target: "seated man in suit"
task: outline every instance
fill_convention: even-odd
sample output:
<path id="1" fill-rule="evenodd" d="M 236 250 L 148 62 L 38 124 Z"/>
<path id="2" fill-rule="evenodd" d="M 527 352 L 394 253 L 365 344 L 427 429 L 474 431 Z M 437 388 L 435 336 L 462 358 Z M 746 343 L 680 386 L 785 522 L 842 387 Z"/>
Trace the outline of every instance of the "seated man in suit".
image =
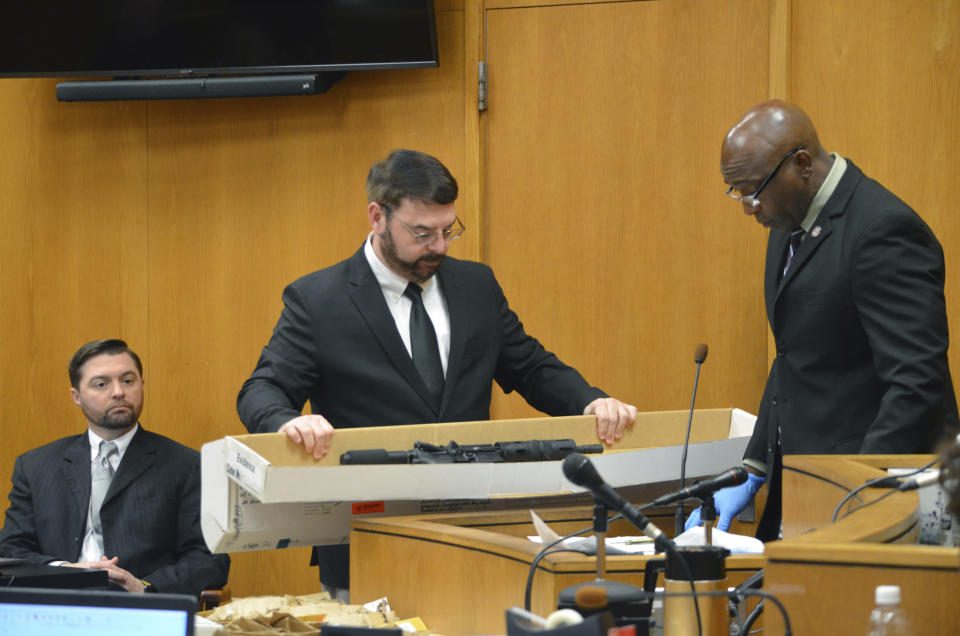
<path id="1" fill-rule="evenodd" d="M 448 245 L 465 231 L 454 210 L 459 186 L 448 170 L 436 158 L 416 151 L 397 150 L 371 168 L 367 180 L 367 215 L 372 231 L 352 258 L 303 277 L 289 285 L 282 294 L 285 307 L 251 377 L 244 384 L 238 396 L 238 413 L 250 433 L 283 432 L 319 459 L 327 452 L 335 428 L 488 420 L 492 386 L 495 380 L 505 392 L 517 391 L 534 407 L 550 415 L 596 414 L 598 438 L 612 445 L 636 418 L 636 407 L 607 396 L 527 334 L 511 309 L 492 271 L 486 265 L 447 257 Z M 346 546 L 321 550 L 320 579 L 328 587 L 348 588 Z M 313 414 L 301 415 L 301 408 L 309 398 Z"/>
<path id="2" fill-rule="evenodd" d="M 721 170 L 730 196 L 739 202 L 743 212 L 769 230 L 764 284 L 767 315 L 776 343 L 776 353 L 759 408 L 757 421 L 743 460 L 752 477 L 747 483 L 715 494 L 722 530 L 743 509 L 766 478 L 770 480 L 767 504 L 758 529 L 758 538 L 771 541 L 779 535 L 781 457 L 789 454 L 930 453 L 945 430 L 956 432 L 958 425 L 957 405 L 947 357 L 949 339 L 944 292 L 945 268 L 943 249 L 932 231 L 910 207 L 864 173 L 850 160 L 825 150 L 809 117 L 797 106 L 775 100 L 753 106 L 729 132 L 722 143 Z"/>
<path id="3" fill-rule="evenodd" d="M 25 558 L 28 562 L 107 570 L 110 581 L 131 592 L 152 591 L 198 595 L 205 589 L 225 586 L 231 560 L 225 554 L 211 555 L 200 533 L 200 453 L 157 434 L 146 431 L 138 422 L 144 399 L 141 360 L 123 341 L 114 339 L 88 342 L 75 353 L 69 364 L 72 398 L 89 422 L 86 433 L 63 438 L 21 455 L 16 460 L 4 526 L 0 532 L 0 556 Z"/>

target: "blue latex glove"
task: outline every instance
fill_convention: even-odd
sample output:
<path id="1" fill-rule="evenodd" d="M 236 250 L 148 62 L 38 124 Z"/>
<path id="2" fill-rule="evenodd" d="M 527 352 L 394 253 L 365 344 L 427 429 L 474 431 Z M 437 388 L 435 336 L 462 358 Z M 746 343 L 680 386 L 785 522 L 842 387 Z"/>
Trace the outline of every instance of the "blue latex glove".
<path id="1" fill-rule="evenodd" d="M 719 490 L 714 495 L 714 504 L 718 512 L 717 529 L 728 532 L 733 519 L 749 505 L 756 493 L 766 481 L 766 478 L 748 472 L 748 480 L 740 485 Z M 701 525 L 701 508 L 697 507 L 690 515 L 685 523 L 685 530 Z"/>

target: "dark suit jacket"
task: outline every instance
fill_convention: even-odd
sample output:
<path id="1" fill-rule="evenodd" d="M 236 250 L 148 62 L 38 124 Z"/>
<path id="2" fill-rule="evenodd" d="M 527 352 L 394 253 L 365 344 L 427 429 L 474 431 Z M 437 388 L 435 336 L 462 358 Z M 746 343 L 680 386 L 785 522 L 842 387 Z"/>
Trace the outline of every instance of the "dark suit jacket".
<path id="1" fill-rule="evenodd" d="M 283 292 L 284 309 L 251 377 L 244 383 L 238 398 L 238 413 L 250 433 L 276 432 L 282 424 L 299 415 L 303 405 L 309 398 L 313 412 L 323 415 L 335 428 L 488 420 L 493 380 L 507 393 L 516 390 L 534 407 L 550 415 L 579 415 L 590 401 L 606 395 L 526 334 L 516 314 L 511 310 L 489 266 L 447 257 L 437 273 L 449 312 L 451 341 L 445 385 L 439 409 L 430 403 L 428 392 L 404 345 L 362 248 L 351 258 L 292 282 Z M 323 583 L 349 588 L 347 546 L 324 547 L 314 555 Z"/>
<path id="2" fill-rule="evenodd" d="M 777 350 L 762 399 L 754 432 L 744 456 L 773 465 L 778 438 L 784 454 L 823 453 L 901 453 L 930 452 L 946 428 L 957 428 L 957 406 L 947 359 L 948 331 L 944 294 L 945 265 L 942 249 L 933 233 L 914 211 L 848 161 L 846 171 L 800 247 L 785 277 L 781 277 L 790 234 L 771 230 L 766 257 L 765 290 L 766 309 Z"/>
<path id="3" fill-rule="evenodd" d="M 606 394 L 588 384 L 577 371 L 561 362 L 525 332 L 515 313 L 510 308 L 489 266 L 448 257 L 437 272 L 450 317 L 451 341 L 445 385 L 440 408 L 431 405 L 427 391 L 401 339 L 377 281 L 361 249 L 352 258 L 308 275 L 287 286 L 283 296 L 285 307 L 253 374 L 243 385 L 238 398 L 238 412 L 250 433 L 277 431 L 282 424 L 299 415 L 303 404 L 309 399 L 314 413 L 321 414 L 336 428 L 479 420 L 488 419 L 493 380 L 506 392 L 517 390 L 534 407 L 550 415 L 579 414 L 593 400 Z"/>
<path id="4" fill-rule="evenodd" d="M 102 504 L 101 515 L 106 556 L 119 556 L 119 566 L 150 583 L 160 592 L 193 594 L 198 597 L 202 590 L 222 587 L 226 584 L 230 561 L 227 555 L 211 555 L 203 540 L 200 527 L 200 453 L 160 435 L 144 430 L 141 426 L 130 442 Z M 91 478 L 89 437 L 84 434 L 63 438 L 23 454 L 16 460 L 5 523 L 0 533 L 0 555 L 26 558 L 29 562 L 44 563 L 56 560 L 79 561 L 87 521 Z"/>

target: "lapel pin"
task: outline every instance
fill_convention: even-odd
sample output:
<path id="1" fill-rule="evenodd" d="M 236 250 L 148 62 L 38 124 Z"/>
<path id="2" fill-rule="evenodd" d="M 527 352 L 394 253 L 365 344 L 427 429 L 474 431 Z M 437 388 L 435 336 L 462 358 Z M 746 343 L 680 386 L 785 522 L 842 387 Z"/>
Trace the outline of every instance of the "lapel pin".
<path id="1" fill-rule="evenodd" d="M 813 227 L 810 233 L 813 238 L 815 238 L 819 236 L 821 232 L 821 226 L 818 225 L 818 226 Z"/>

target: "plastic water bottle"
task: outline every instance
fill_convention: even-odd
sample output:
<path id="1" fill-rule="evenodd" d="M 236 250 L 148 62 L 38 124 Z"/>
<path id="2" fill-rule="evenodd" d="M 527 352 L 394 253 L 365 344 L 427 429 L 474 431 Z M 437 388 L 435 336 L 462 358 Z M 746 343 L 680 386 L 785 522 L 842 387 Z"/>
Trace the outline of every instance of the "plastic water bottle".
<path id="1" fill-rule="evenodd" d="M 875 587 L 875 606 L 870 615 L 869 626 L 866 632 L 867 636 L 910 636 L 912 632 L 906 615 L 900 607 L 901 597 L 900 587 L 893 585 L 883 585 Z"/>

